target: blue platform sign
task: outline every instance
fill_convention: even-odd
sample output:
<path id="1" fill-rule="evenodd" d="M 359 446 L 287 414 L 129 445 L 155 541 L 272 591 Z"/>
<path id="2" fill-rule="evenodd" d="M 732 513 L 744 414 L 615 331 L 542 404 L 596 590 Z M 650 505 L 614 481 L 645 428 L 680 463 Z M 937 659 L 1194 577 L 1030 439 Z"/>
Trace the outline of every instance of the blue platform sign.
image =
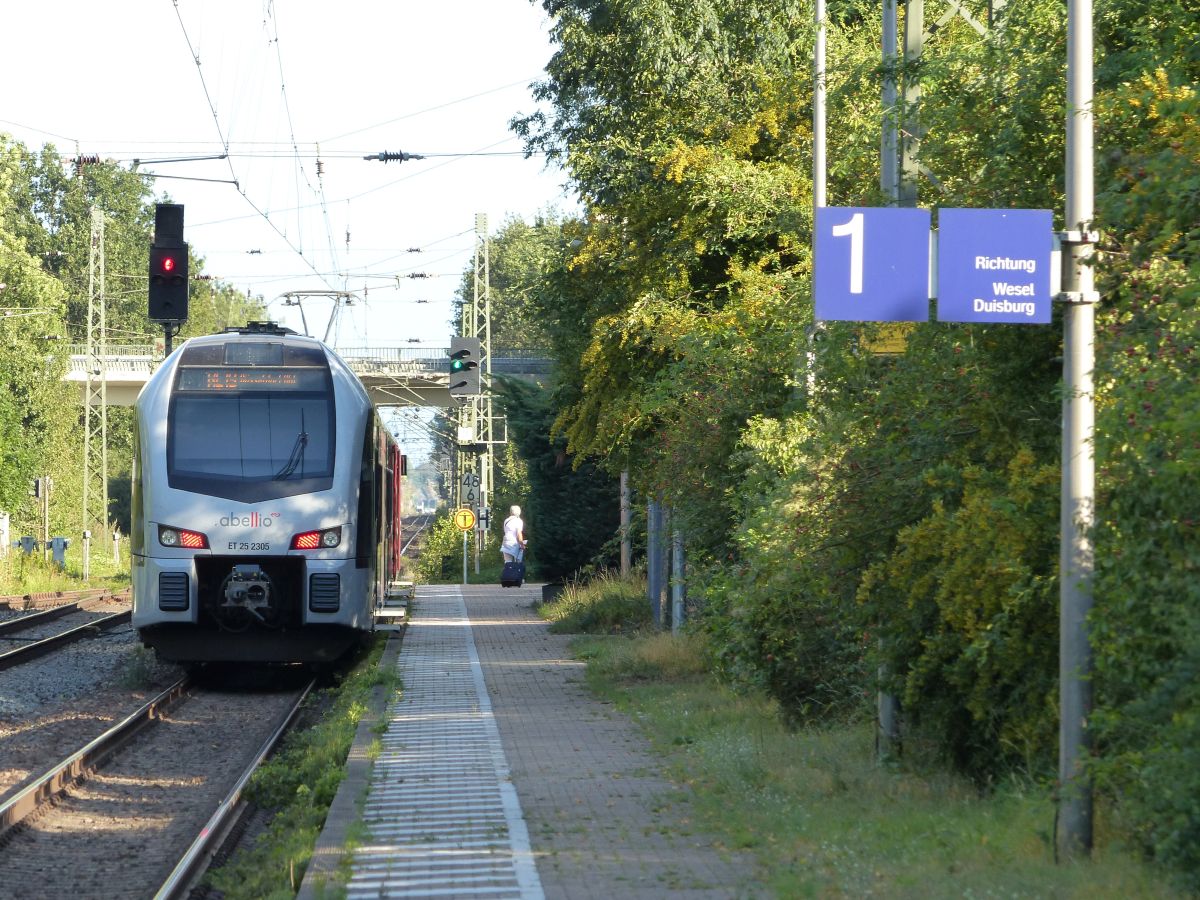
<path id="1" fill-rule="evenodd" d="M 929 312 L 929 239 L 931 216 L 928 210 L 912 208 L 867 208 L 823 207 L 817 209 L 814 273 L 815 317 L 820 320 L 879 321 L 927 321 Z"/>
<path id="2" fill-rule="evenodd" d="M 1051 212 L 1047 210 L 1003 209 L 939 209 L 937 315 L 938 321 L 1043 324 L 1051 322 L 1050 267 L 1053 242 Z"/>

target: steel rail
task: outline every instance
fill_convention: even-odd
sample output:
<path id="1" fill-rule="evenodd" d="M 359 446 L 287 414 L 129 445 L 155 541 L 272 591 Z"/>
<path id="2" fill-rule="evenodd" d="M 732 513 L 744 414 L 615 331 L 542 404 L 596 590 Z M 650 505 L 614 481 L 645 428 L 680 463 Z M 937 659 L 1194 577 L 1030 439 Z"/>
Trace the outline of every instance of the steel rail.
<path id="1" fill-rule="evenodd" d="M 0 622 L 0 635 L 17 632 L 32 626 L 48 622 L 80 610 L 80 604 L 85 601 L 81 600 L 67 603 L 44 610 L 20 616 Z"/>
<path id="2" fill-rule="evenodd" d="M 122 747 L 160 712 L 178 700 L 191 687 L 191 680 L 185 676 L 125 719 L 56 765 L 0 806 L 0 838 L 24 819 L 57 796 L 64 790 L 98 768 L 111 755 Z"/>
<path id="3" fill-rule="evenodd" d="M 0 671 L 16 666 L 47 654 L 61 646 L 81 639 L 98 631 L 102 631 L 131 620 L 131 609 L 100 618 L 60 633 L 11 650 L 0 655 Z"/>
<path id="4" fill-rule="evenodd" d="M 109 588 L 93 588 L 67 591 L 30 592 L 18 595 L 6 595 L 0 596 L 0 604 L 13 608 L 13 604 L 21 604 L 25 602 L 33 602 L 36 597 L 61 600 L 67 603 L 74 601 L 79 602 L 95 599 L 102 599 L 127 593 L 130 588 L 125 588 L 119 591 L 114 591 Z M 49 607 L 54 609 L 59 607 Z"/>
<path id="5" fill-rule="evenodd" d="M 155 895 L 156 900 L 173 900 L 187 896 L 194 884 L 206 869 L 224 841 L 245 810 L 245 804 L 241 802 L 241 795 L 250 779 L 290 727 L 316 683 L 315 679 L 304 688 L 296 702 L 284 716 L 276 730 L 265 742 L 229 793 L 221 803 Z"/>
<path id="6" fill-rule="evenodd" d="M 93 592 L 88 596 L 81 596 L 59 605 L 43 610 L 19 616 L 0 622 L 0 635 L 18 631 L 25 628 L 45 623 L 81 610 L 83 604 L 111 599 L 121 599 L 118 594 L 105 590 L 98 592 Z"/>

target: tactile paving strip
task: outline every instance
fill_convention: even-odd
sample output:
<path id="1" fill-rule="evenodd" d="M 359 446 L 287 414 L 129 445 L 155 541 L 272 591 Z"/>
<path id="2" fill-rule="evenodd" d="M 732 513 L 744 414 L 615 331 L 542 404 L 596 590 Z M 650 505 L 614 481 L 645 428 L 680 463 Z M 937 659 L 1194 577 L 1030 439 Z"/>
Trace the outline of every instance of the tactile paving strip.
<path id="1" fill-rule="evenodd" d="M 484 898 L 542 900 L 543 893 L 530 848 L 528 834 L 495 723 L 465 607 L 458 587 L 422 586 L 413 607 L 398 663 L 403 687 L 402 696 L 392 711 L 373 772 L 362 819 L 370 835 L 355 849 L 348 898 Z"/>

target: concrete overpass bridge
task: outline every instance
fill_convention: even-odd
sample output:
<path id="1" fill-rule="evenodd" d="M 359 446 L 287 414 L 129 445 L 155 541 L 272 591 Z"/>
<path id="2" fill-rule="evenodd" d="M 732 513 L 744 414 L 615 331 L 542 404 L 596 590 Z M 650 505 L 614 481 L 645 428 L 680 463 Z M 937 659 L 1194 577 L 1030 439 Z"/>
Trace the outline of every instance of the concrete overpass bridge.
<path id="1" fill-rule="evenodd" d="M 417 406 L 450 407 L 449 380 L 449 348 L 421 347 L 340 348 L 336 351 L 363 382 L 377 406 Z M 107 404 L 114 406 L 132 406 L 139 392 L 164 356 L 154 345 L 109 345 L 98 374 L 104 379 Z M 493 350 L 491 364 L 492 374 L 540 379 L 549 374 L 553 362 L 545 351 L 534 349 L 501 348 Z M 86 345 L 72 345 L 66 381 L 76 383 L 86 392 L 89 362 Z"/>

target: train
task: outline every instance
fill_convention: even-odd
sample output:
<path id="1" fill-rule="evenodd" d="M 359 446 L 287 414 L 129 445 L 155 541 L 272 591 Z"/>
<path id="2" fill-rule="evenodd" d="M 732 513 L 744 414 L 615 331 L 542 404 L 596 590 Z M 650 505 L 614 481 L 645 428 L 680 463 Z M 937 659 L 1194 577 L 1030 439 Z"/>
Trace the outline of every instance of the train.
<path id="1" fill-rule="evenodd" d="M 166 359 L 144 386 L 135 404 L 131 547 L 134 626 L 142 642 L 164 660 L 190 665 L 231 663 L 318 664 L 331 663 L 373 633 L 375 608 L 400 569 L 403 456 L 394 438 L 384 426 L 362 383 L 335 351 L 318 341 L 272 323 L 253 322 L 218 334 L 189 339 Z"/>

